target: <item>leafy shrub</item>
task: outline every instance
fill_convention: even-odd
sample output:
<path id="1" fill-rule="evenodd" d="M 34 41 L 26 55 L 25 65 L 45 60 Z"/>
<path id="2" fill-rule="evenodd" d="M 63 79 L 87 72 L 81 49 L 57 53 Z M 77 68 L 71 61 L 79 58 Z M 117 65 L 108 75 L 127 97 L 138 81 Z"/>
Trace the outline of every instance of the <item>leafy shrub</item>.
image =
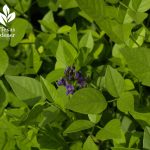
<path id="1" fill-rule="evenodd" d="M 3 150 L 105 150 L 133 150 L 150 149 L 150 64 L 150 51 L 149 46 L 150 38 L 150 34 L 149 30 L 150 22 L 149 18 L 150 0 L 0 0 L 0 23 L 0 83 L 0 149 Z M 15 34 L 12 38 L 9 34 Z M 8 17 L 11 11 L 11 18 Z M 2 13 L 4 11 L 5 18 Z"/>

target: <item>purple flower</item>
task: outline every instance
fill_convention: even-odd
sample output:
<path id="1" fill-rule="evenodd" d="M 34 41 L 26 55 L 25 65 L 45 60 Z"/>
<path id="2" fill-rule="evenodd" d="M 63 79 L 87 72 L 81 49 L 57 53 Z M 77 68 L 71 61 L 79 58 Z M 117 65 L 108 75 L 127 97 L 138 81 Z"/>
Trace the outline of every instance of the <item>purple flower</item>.
<path id="1" fill-rule="evenodd" d="M 64 73 L 66 76 L 68 80 L 73 80 L 74 78 L 74 76 L 76 72 L 75 67 L 67 67 L 67 68 Z"/>
<path id="2" fill-rule="evenodd" d="M 84 79 L 81 75 L 78 79 L 78 83 L 82 82 Z"/>
<path id="3" fill-rule="evenodd" d="M 79 88 L 83 88 L 86 87 L 87 84 L 86 81 L 82 80 L 81 82 L 78 82 Z"/>
<path id="4" fill-rule="evenodd" d="M 66 87 L 66 93 L 67 95 L 72 94 L 77 90 L 82 88 L 86 87 L 87 83 L 86 80 L 82 75 L 81 71 L 76 71 L 75 67 L 73 66 L 69 67 L 67 67 L 64 72 L 64 77 L 60 79 L 57 83 L 58 86 L 61 86 L 62 85 Z"/>
<path id="5" fill-rule="evenodd" d="M 73 75 L 69 75 L 67 76 L 68 80 L 72 80 L 73 79 Z"/>
<path id="6" fill-rule="evenodd" d="M 81 75 L 78 79 L 77 83 L 78 83 L 79 88 L 87 87 L 86 86 L 86 81 L 85 80 Z"/>
<path id="7" fill-rule="evenodd" d="M 81 72 L 76 72 L 75 75 L 74 79 L 75 78 L 77 81 L 80 77 L 81 79 Z"/>
<path id="8" fill-rule="evenodd" d="M 58 86 L 64 85 L 65 86 L 67 81 L 65 81 L 67 80 L 63 78 L 61 79 L 57 82 Z"/>
<path id="9" fill-rule="evenodd" d="M 67 96 L 69 94 L 73 94 L 74 92 L 74 86 L 72 85 L 66 85 L 67 93 L 66 91 Z"/>
<path id="10" fill-rule="evenodd" d="M 71 71 L 71 67 L 67 67 L 64 72 L 65 75 L 69 75 L 67 74 Z"/>
<path id="11" fill-rule="evenodd" d="M 65 75 L 72 74 L 76 72 L 74 65 L 73 67 L 67 67 L 65 71 L 64 72 Z"/>

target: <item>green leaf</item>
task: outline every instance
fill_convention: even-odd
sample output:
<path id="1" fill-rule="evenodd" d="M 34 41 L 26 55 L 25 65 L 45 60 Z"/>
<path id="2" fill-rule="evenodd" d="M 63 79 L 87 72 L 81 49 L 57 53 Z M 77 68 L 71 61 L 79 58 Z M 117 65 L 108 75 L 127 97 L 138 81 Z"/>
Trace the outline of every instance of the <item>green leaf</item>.
<path id="1" fill-rule="evenodd" d="M 100 44 L 98 48 L 97 48 L 93 54 L 93 57 L 96 59 L 98 59 L 100 54 L 101 54 L 104 47 L 104 44 Z"/>
<path id="2" fill-rule="evenodd" d="M 100 140 L 105 141 L 103 140 L 114 139 L 118 139 L 122 137 L 122 133 L 120 121 L 118 119 L 114 119 L 110 121 L 105 125 L 105 127 L 100 130 L 96 135 L 96 139 L 97 138 Z"/>
<path id="3" fill-rule="evenodd" d="M 3 115 L 4 116 L 0 118 L 0 128 L 1 126 L 0 131 L 1 132 L 3 131 L 5 134 L 4 139 L 5 142 L 2 149 L 6 149 L 7 150 L 11 148 L 8 146 L 12 146 L 11 149 L 14 150 L 15 150 L 15 141 L 16 141 L 14 136 L 18 137 L 19 136 L 23 136 L 21 133 L 21 128 L 20 126 L 16 126 L 9 121 L 8 120 L 6 114 L 5 116 Z M 2 140 L 3 142 L 3 139 L 1 139 Z M 1 149 L 1 145 L 0 146 Z M 1 141 L 0 143 L 1 144 Z"/>
<path id="4" fill-rule="evenodd" d="M 20 76 L 6 76 L 6 79 L 10 85 L 12 89 L 16 95 L 20 100 L 22 100 L 31 105 L 37 102 L 38 100 L 42 99 L 46 98 L 45 97 L 41 84 L 36 80 L 32 78 Z"/>
<path id="5" fill-rule="evenodd" d="M 47 79 L 50 83 L 53 82 L 54 82 L 58 80 L 62 77 L 64 76 L 64 69 L 57 69 L 55 70 L 51 71 L 53 72 L 48 73 L 47 77 L 46 75 L 46 81 Z"/>
<path id="6" fill-rule="evenodd" d="M 44 118 L 44 123 L 42 124 L 46 125 L 44 124 L 55 123 L 53 124 L 63 121 L 65 118 L 66 120 L 66 117 L 64 113 L 62 113 L 61 109 L 57 107 L 53 106 L 49 106 L 48 108 L 44 109 L 43 113 L 42 111 L 42 116 L 44 116 L 45 120 Z"/>
<path id="7" fill-rule="evenodd" d="M 51 102 L 53 102 L 53 98 L 54 99 L 56 95 L 56 91 L 55 87 L 51 84 L 45 79 L 42 77 L 41 76 L 40 80 L 42 84 L 43 90 L 47 99 Z"/>
<path id="8" fill-rule="evenodd" d="M 135 48 L 136 47 L 142 46 L 143 43 L 145 38 L 146 30 L 143 26 L 142 28 L 141 28 L 134 33 L 133 36 L 129 42 L 129 47 Z"/>
<path id="9" fill-rule="evenodd" d="M 127 91 L 132 90 L 135 88 L 133 82 L 129 79 L 125 79 L 125 88 Z"/>
<path id="10" fill-rule="evenodd" d="M 123 43 L 127 41 L 128 40 L 131 33 L 131 28 L 132 30 L 133 26 L 131 23 L 123 23 L 125 24 L 120 23 L 115 20 L 117 19 L 116 17 L 118 14 L 118 8 L 110 7 L 109 7 L 105 4 L 104 0 L 99 1 L 95 0 L 77 0 L 79 7 L 87 13 L 91 18 L 95 20 L 98 25 L 102 30 L 106 32 L 111 39 L 117 43 Z M 109 11 L 109 10 L 113 10 L 111 11 Z M 110 13 L 107 13 L 108 11 Z"/>
<path id="11" fill-rule="evenodd" d="M 108 91 L 111 95 L 115 97 L 119 97 L 119 96 L 124 90 L 124 86 L 125 86 L 123 77 L 121 76 L 119 72 L 115 69 L 114 70 L 111 66 L 107 66 L 105 77 L 105 86 Z"/>
<path id="12" fill-rule="evenodd" d="M 72 43 L 77 49 L 78 47 L 78 39 L 77 32 L 76 25 L 74 24 L 71 30 L 70 29 L 70 33 L 69 36 Z"/>
<path id="13" fill-rule="evenodd" d="M 96 145 L 90 135 L 86 140 L 83 146 L 83 150 L 98 150 L 98 146 Z"/>
<path id="14" fill-rule="evenodd" d="M 129 0 L 128 1 L 124 1 L 120 2 L 120 4 L 118 8 L 117 6 L 118 10 L 116 10 L 116 8 L 114 9 L 118 12 L 115 13 L 117 13 L 116 18 L 121 24 L 128 24 L 128 23 L 132 24 L 133 19 L 129 14 L 130 11 L 132 11 L 130 7 L 131 3 L 131 1 Z"/>
<path id="15" fill-rule="evenodd" d="M 89 54 L 92 50 L 94 46 L 94 42 L 91 31 L 88 31 L 81 39 L 79 43 L 79 47 L 80 49 L 84 47 L 88 48 L 88 50 Z"/>
<path id="16" fill-rule="evenodd" d="M 60 6 L 59 0 L 58 1 L 52 0 L 50 0 L 48 5 L 51 11 L 57 11 Z"/>
<path id="17" fill-rule="evenodd" d="M 117 60 L 118 58 L 120 62 L 119 63 L 124 66 L 126 64 L 125 61 L 125 60 L 121 52 L 119 51 L 125 47 L 125 44 L 116 44 L 113 46 L 112 53 L 113 57 L 117 58 Z"/>
<path id="18" fill-rule="evenodd" d="M 40 143 L 40 148 L 44 150 L 51 150 L 58 149 L 62 149 L 62 148 L 65 144 L 64 140 L 63 139 L 63 138 L 59 132 L 58 128 L 54 128 L 47 126 L 43 129 L 41 129 L 38 133 L 37 138 L 39 145 Z"/>
<path id="19" fill-rule="evenodd" d="M 74 143 L 70 146 L 70 150 L 84 150 L 82 148 L 82 144 L 84 144 L 80 141 L 78 141 Z"/>
<path id="20" fill-rule="evenodd" d="M 147 13 L 139 12 L 134 11 L 130 9 L 128 12 L 128 13 L 132 19 L 133 20 L 138 24 L 142 23 L 146 18 L 148 15 Z"/>
<path id="21" fill-rule="evenodd" d="M 116 33 L 116 40 L 113 41 L 115 41 L 118 43 L 122 43 L 126 42 L 129 38 L 131 33 L 131 31 L 133 27 L 133 25 L 131 24 L 123 24 L 121 25 L 117 24 L 119 25 L 115 24 L 117 25 L 113 24 L 113 31 L 115 35 Z M 117 37 L 118 37 L 118 41 L 117 42 Z M 120 33 L 122 34 L 117 34 Z"/>
<path id="22" fill-rule="evenodd" d="M 83 11 L 81 11 L 80 10 L 79 15 L 84 18 L 91 23 L 93 22 L 93 19 Z"/>
<path id="23" fill-rule="evenodd" d="M 5 72 L 6 75 L 18 75 L 24 72 L 25 68 L 25 67 L 22 63 L 18 62 L 15 63 L 17 64 L 9 64 L 7 70 Z"/>
<path id="24" fill-rule="evenodd" d="M 4 109 L 7 105 L 8 104 L 7 99 L 8 98 L 7 95 L 7 91 L 2 81 L 0 79 L 0 117 Z"/>
<path id="25" fill-rule="evenodd" d="M 0 49 L 4 49 L 5 48 L 9 45 L 9 40 L 11 40 L 7 37 L 0 37 L 0 43 L 4 43 L 2 44 L 0 44 Z M 2 33 L 1 31 L 0 34 Z"/>
<path id="26" fill-rule="evenodd" d="M 59 34 L 63 34 L 68 33 L 71 29 L 71 27 L 67 25 L 63 25 L 65 26 L 60 27 L 57 32 Z"/>
<path id="27" fill-rule="evenodd" d="M 99 1 L 95 0 L 85 0 L 87 1 L 83 0 L 76 0 L 80 8 L 86 12 L 84 13 L 86 13 L 92 18 L 95 20 L 97 19 L 101 20 L 103 16 L 104 6 L 104 0 Z"/>
<path id="28" fill-rule="evenodd" d="M 132 30 L 133 26 L 131 23 L 121 24 L 119 24 L 119 23 L 113 20 L 103 20 L 105 21 L 98 22 L 98 24 L 101 28 L 102 29 L 105 31 L 112 40 L 119 44 L 122 43 L 126 43 L 128 40 L 131 33 L 131 28 Z"/>
<path id="29" fill-rule="evenodd" d="M 150 56 L 150 49 L 142 47 L 138 48 L 126 48 L 122 50 L 121 51 L 121 52 L 126 60 L 127 63 L 129 68 L 132 72 L 142 83 L 144 85 L 150 86 L 150 58 L 149 60 Z"/>
<path id="30" fill-rule="evenodd" d="M 27 107 L 27 105 L 17 97 L 15 95 L 13 92 L 6 93 L 8 94 L 8 102 L 12 104 L 10 105 L 15 108 L 23 108 Z"/>
<path id="31" fill-rule="evenodd" d="M 76 112 L 82 113 L 85 114 L 95 114 L 100 113 L 106 109 L 107 105 L 107 103 L 104 96 L 103 96 L 101 92 L 95 89 L 91 88 L 85 88 L 83 89 L 82 89 L 76 92 L 71 98 L 68 103 L 67 108 Z"/>
<path id="32" fill-rule="evenodd" d="M 29 113 L 26 119 L 25 117 L 25 120 L 23 120 L 22 124 L 29 125 L 34 125 L 41 122 L 41 120 L 44 120 L 42 119 L 41 118 L 40 116 L 44 108 L 44 106 L 42 105 L 36 105 L 36 106 L 32 108 L 32 109 Z"/>
<path id="33" fill-rule="evenodd" d="M 60 3 L 63 9 L 67 9 L 74 8 L 78 6 L 75 0 L 59 0 Z"/>
<path id="34" fill-rule="evenodd" d="M 76 56 L 77 58 L 77 53 L 74 47 L 66 41 L 64 40 L 60 40 L 59 43 L 58 48 L 56 54 L 57 61 L 61 62 L 63 65 L 67 67 L 68 66 L 74 65 L 72 64 L 74 63 Z"/>
<path id="35" fill-rule="evenodd" d="M 51 0 L 46 0 L 40 1 L 42 0 L 37 0 L 38 5 L 41 7 L 46 7 L 47 5 L 50 1 Z"/>
<path id="36" fill-rule="evenodd" d="M 36 49 L 35 50 L 35 45 L 29 45 L 28 48 L 28 56 L 26 60 L 26 70 L 25 74 L 36 74 L 39 70 L 42 64 L 42 60 L 41 62 L 40 57 Z"/>
<path id="37" fill-rule="evenodd" d="M 148 0 L 132 0 L 132 6 L 135 11 L 140 12 L 144 12 L 148 10 L 149 8 L 150 10 L 150 1 Z"/>
<path id="38" fill-rule="evenodd" d="M 30 8 L 31 4 L 31 0 L 21 0 L 23 1 L 16 0 L 16 4 L 15 9 L 19 11 L 19 13 L 20 11 L 22 15 L 23 14 Z"/>
<path id="39" fill-rule="evenodd" d="M 39 50 L 39 48 L 45 46 L 43 47 L 46 49 L 51 49 L 51 47 L 53 47 L 52 43 L 53 44 L 56 44 L 54 42 L 58 43 L 56 42 L 58 41 L 53 40 L 56 38 L 56 34 L 54 33 L 50 33 L 52 34 L 41 32 L 42 33 L 38 34 L 36 41 L 36 44 L 37 42 L 40 47 L 38 48 L 38 52 Z M 54 50 L 52 51 L 48 51 L 48 54 L 46 55 L 53 55 L 51 54 L 55 55 L 56 51 L 56 47 L 55 50 L 52 48 Z M 57 45 L 56 46 L 57 48 Z"/>
<path id="40" fill-rule="evenodd" d="M 90 121 L 94 123 L 98 123 L 100 120 L 102 116 L 101 114 L 88 114 L 88 117 Z"/>
<path id="41" fill-rule="evenodd" d="M 127 147 L 134 147 L 134 145 L 136 145 L 140 144 L 141 141 L 140 140 L 142 137 L 143 136 L 141 132 L 136 132 L 136 131 L 132 133 L 129 143 L 129 146 Z"/>
<path id="42" fill-rule="evenodd" d="M 8 2 L 10 6 L 15 6 L 17 2 L 17 0 L 6 0 L 7 4 Z"/>
<path id="43" fill-rule="evenodd" d="M 12 117 L 19 120 L 19 123 L 21 119 L 22 121 L 22 118 L 27 117 L 27 113 L 26 115 L 27 111 L 26 113 L 27 107 L 22 107 L 20 108 L 12 108 L 8 109 L 6 113 L 8 117 Z"/>
<path id="44" fill-rule="evenodd" d="M 28 150 L 32 149 L 32 147 L 40 148 L 39 145 L 37 141 L 37 135 L 36 137 L 37 133 L 37 129 L 33 128 L 31 129 L 26 132 L 26 136 L 24 138 L 22 137 L 21 136 L 16 138 L 17 140 L 17 147 L 22 150 Z"/>
<path id="45" fill-rule="evenodd" d="M 115 4 L 119 2 L 119 0 L 118 0 L 107 0 L 105 1 L 113 4 Z"/>
<path id="46" fill-rule="evenodd" d="M 81 48 L 78 56 L 77 63 L 79 67 L 79 68 L 83 66 L 87 66 L 90 60 L 91 59 L 89 59 L 91 55 L 89 53 L 89 49 L 86 48 L 82 48 L 82 50 Z"/>
<path id="47" fill-rule="evenodd" d="M 132 111 L 134 110 L 134 99 L 133 95 L 129 92 L 125 92 L 123 93 L 122 93 L 117 101 L 117 106 L 119 110 L 125 113 L 129 113 L 127 112 Z"/>
<path id="48" fill-rule="evenodd" d="M 131 148 L 119 147 L 112 147 L 112 150 L 138 150 L 140 149 Z"/>
<path id="49" fill-rule="evenodd" d="M 47 31 L 54 33 L 56 33 L 58 29 L 58 25 L 54 22 L 53 12 L 51 11 L 49 11 L 43 18 L 43 19 L 39 21 L 41 25 L 41 27 L 44 32 L 49 32 Z"/>
<path id="50" fill-rule="evenodd" d="M 94 123 L 91 122 L 87 120 L 77 120 L 75 121 L 68 126 L 70 127 L 66 127 L 68 128 L 64 131 L 64 134 L 76 132 L 88 129 L 94 126 Z"/>
<path id="51" fill-rule="evenodd" d="M 150 113 L 149 112 L 145 113 L 135 112 L 137 111 L 131 111 L 130 113 L 134 119 L 138 121 L 142 127 L 143 128 L 146 126 L 150 125 Z"/>
<path id="52" fill-rule="evenodd" d="M 29 24 L 26 20 L 21 18 L 18 18 L 14 20 L 11 26 L 11 28 L 14 28 L 15 30 L 14 35 L 15 33 L 15 36 L 11 38 L 10 45 L 13 47 L 17 45 L 19 43 L 20 43 L 24 36 L 26 32 L 27 28 L 29 25 Z"/>
<path id="53" fill-rule="evenodd" d="M 33 46 L 32 50 L 33 64 L 33 68 L 36 74 L 38 72 L 42 64 L 42 60 L 41 62 L 40 56 L 37 50 L 36 50 L 34 46 Z"/>
<path id="54" fill-rule="evenodd" d="M 2 50 L 0 50 L 0 76 L 2 76 L 5 72 L 8 66 L 8 62 L 9 60 L 6 52 Z"/>
<path id="55" fill-rule="evenodd" d="M 144 133 L 143 144 L 143 148 L 146 149 L 150 149 L 150 141 L 149 143 L 150 139 L 150 127 L 146 126 L 148 127 L 145 127 Z"/>
<path id="56" fill-rule="evenodd" d="M 63 111 L 66 111 L 66 106 L 69 100 L 69 98 L 66 94 L 66 88 L 64 86 L 60 86 L 60 88 L 59 86 L 57 90 L 56 97 L 54 99 L 54 103 L 60 107 Z"/>

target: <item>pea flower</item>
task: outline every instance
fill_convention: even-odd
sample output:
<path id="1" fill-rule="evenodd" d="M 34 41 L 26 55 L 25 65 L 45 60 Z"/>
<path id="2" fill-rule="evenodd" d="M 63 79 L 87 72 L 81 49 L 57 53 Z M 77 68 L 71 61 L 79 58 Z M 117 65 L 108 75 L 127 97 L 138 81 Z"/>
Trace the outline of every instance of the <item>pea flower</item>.
<path id="1" fill-rule="evenodd" d="M 63 77 L 62 79 L 60 79 L 57 83 L 59 86 L 64 85 L 65 86 L 66 85 L 66 81 Z"/>
<path id="2" fill-rule="evenodd" d="M 81 71 L 76 71 L 75 67 L 73 66 L 70 67 L 70 66 L 66 68 L 64 72 L 64 77 L 62 77 L 58 82 L 57 80 L 57 85 L 60 86 L 65 86 L 66 88 L 66 95 L 73 94 L 76 90 L 86 87 L 87 83 L 85 79 L 82 75 Z"/>
<path id="3" fill-rule="evenodd" d="M 74 86 L 72 85 L 66 85 L 67 93 L 66 91 L 67 96 L 69 94 L 73 94 L 74 92 Z"/>

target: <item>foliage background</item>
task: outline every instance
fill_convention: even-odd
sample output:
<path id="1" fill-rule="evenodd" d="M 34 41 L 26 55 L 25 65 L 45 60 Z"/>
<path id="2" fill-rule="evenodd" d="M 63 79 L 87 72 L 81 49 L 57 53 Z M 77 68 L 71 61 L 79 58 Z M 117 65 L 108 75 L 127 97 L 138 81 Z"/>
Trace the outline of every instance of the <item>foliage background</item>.
<path id="1" fill-rule="evenodd" d="M 3 150 L 106 150 L 150 150 L 150 83 L 150 51 L 149 47 L 150 37 L 150 33 L 149 29 L 150 21 L 149 8 L 150 10 L 150 0 L 0 0 L 0 13 L 5 3 L 9 6 L 10 10 L 16 12 L 17 18 L 8 25 L 8 28 L 15 28 L 15 38 L 6 38 L 0 37 L 0 149 Z M 64 76 L 64 70 L 69 66 L 75 66 L 77 70 L 81 70 L 83 75 L 87 78 L 88 86 L 75 92 L 73 95 L 66 95 L 66 89 L 62 86 L 57 87 L 57 81 Z"/>

